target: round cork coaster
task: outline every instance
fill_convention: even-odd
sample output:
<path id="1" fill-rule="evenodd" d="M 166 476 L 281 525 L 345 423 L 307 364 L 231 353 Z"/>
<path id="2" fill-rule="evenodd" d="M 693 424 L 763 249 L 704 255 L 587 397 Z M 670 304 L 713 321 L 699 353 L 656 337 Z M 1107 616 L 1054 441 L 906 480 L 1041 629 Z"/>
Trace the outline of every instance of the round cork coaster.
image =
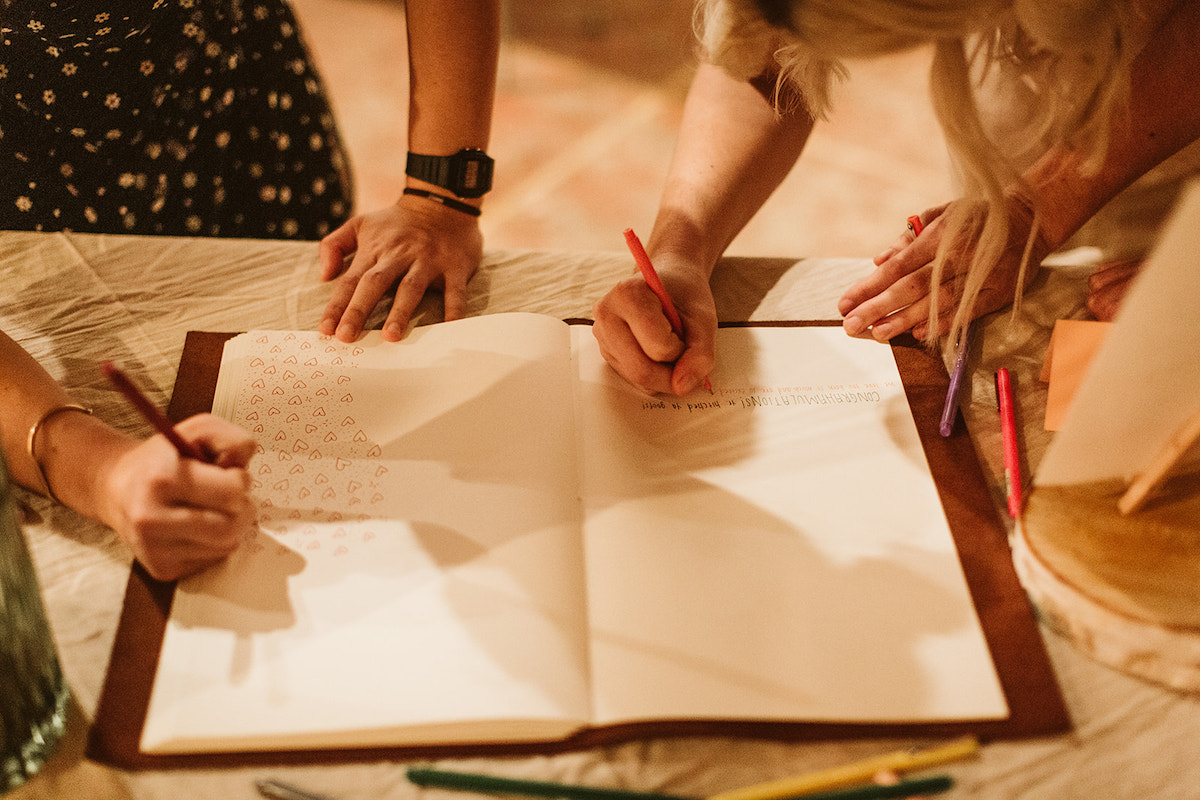
<path id="1" fill-rule="evenodd" d="M 1038 486 L 1032 492 L 1014 538 L 1014 558 L 1020 578 L 1040 614 L 1051 626 L 1095 658 L 1118 669 L 1181 691 L 1200 692 L 1200 470 L 1172 478 L 1140 512 L 1124 517 L 1116 508 L 1124 487 L 1113 483 L 1066 486 Z"/>

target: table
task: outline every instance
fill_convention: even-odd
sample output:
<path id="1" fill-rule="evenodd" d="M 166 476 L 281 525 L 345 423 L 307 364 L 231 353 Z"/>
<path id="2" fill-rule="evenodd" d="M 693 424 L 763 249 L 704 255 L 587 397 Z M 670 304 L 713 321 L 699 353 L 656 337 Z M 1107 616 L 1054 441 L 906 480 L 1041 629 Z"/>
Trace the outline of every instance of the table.
<path id="1" fill-rule="evenodd" d="M 97 362 L 114 358 L 134 372 L 156 402 L 166 406 L 187 330 L 237 331 L 255 328 L 314 328 L 331 288 L 319 282 L 316 244 L 312 243 L 0 232 L 0 328 L 21 343 L 83 402 L 112 424 L 143 437 L 150 431 L 98 374 Z M 102 685 L 128 575 L 130 555 L 109 530 L 32 494 L 24 496 L 34 515 L 25 528 L 64 668 L 75 697 L 68 737 L 45 772 L 10 796 L 21 799 L 234 800 L 256 798 L 253 779 L 269 774 L 340 800 L 414 799 L 424 792 L 406 781 L 401 764 L 391 762 L 256 769 L 125 772 L 92 762 L 82 751 Z M 1097 664 L 1044 624 L 1041 629 L 1075 726 L 1069 735 L 987 744 L 977 759 L 947 767 L 958 783 L 948 798 L 1191 798 L 1200 784 L 1200 697 L 1176 694 Z M 460 760 L 443 765 L 511 776 L 596 784 L 699 797 L 719 791 L 883 753 L 900 746 L 937 744 L 905 739 L 792 743 L 696 738 L 641 741 L 552 757 Z M 1046 392 L 1037 379 L 1052 324 L 1058 318 L 1084 316 L 1082 301 L 1093 254 L 1073 250 L 1042 270 L 1018 312 L 999 311 L 978 323 L 969 359 L 973 377 L 963 390 L 964 414 L 998 507 L 1003 507 L 1000 435 L 991 384 L 994 369 L 1005 365 L 1014 376 L 1026 471 L 1031 475 L 1050 439 L 1041 426 Z M 595 300 L 632 269 L 626 253 L 488 252 L 471 286 L 470 315 L 523 309 L 563 317 L 589 317 Z M 721 320 L 837 319 L 836 300 L 842 290 L 872 267 L 863 259 L 726 259 L 712 277 Z M 441 319 L 440 300 L 428 297 L 417 312 L 420 324 Z M 383 307 L 370 322 L 382 324 Z"/>

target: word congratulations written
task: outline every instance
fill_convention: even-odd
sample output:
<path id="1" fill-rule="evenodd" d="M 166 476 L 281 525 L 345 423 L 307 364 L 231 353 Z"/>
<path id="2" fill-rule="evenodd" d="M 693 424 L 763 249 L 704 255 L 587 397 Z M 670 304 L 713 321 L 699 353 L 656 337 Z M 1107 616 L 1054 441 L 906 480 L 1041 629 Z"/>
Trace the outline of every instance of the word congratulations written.
<path id="1" fill-rule="evenodd" d="M 752 409 L 765 408 L 876 404 L 883 401 L 885 394 L 873 386 L 824 387 L 820 389 L 801 389 L 770 387 L 754 387 L 747 389 L 731 389 L 719 392 L 722 397 L 693 400 L 685 399 L 646 399 L 641 402 L 641 409 L 645 411 L 664 410 L 693 413 L 718 411 L 724 409 Z"/>

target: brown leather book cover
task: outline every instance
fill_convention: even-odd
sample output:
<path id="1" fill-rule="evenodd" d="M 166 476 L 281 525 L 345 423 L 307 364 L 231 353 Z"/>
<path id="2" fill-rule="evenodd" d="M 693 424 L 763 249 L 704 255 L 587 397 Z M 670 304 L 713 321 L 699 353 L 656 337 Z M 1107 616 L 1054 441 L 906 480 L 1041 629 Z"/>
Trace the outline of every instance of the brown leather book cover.
<path id="1" fill-rule="evenodd" d="M 169 755 L 144 755 L 138 747 L 175 584 L 155 581 L 136 562 L 131 572 L 108 671 L 87 745 L 88 755 L 97 761 L 128 769 L 393 760 L 419 758 L 555 753 L 631 739 L 670 736 L 727 736 L 797 741 L 841 738 L 978 735 L 981 739 L 1018 738 L 1061 733 L 1070 729 L 1070 720 L 1028 600 L 1013 568 L 1007 535 L 960 414 L 950 437 L 940 436 L 938 426 L 948 387 L 948 375 L 940 358 L 908 335 L 891 344 L 911 409 L 953 535 L 966 578 L 1011 714 L 1004 720 L 866 724 L 812 722 L 664 721 L 589 729 L 564 740 L 542 743 L 457 745 L 445 746 Z M 224 344 L 234 333 L 188 332 L 168 415 L 174 422 L 211 409 Z M 798 325 L 831 323 L 780 322 L 752 324 Z"/>

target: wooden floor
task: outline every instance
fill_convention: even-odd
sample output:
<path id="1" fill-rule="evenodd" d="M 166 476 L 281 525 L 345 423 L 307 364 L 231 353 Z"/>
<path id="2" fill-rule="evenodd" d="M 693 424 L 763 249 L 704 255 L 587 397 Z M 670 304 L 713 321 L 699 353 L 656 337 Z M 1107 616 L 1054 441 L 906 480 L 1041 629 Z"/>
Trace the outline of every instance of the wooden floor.
<path id="1" fill-rule="evenodd" d="M 690 0 L 507 0 L 491 152 L 497 162 L 495 188 L 486 201 L 483 225 L 488 248 L 620 250 L 625 226 L 649 233 L 675 139 L 683 98 L 695 64 Z M 815 130 L 796 169 L 730 248 L 732 254 L 794 256 L 872 256 L 902 231 L 907 215 L 950 198 L 952 185 L 946 153 L 927 98 L 928 53 L 916 52 L 851 66 L 851 77 L 836 93 L 833 115 Z M 400 0 L 292 0 L 329 88 L 355 169 L 358 207 L 363 211 L 393 202 L 403 186 L 407 92 L 404 13 Z"/>

